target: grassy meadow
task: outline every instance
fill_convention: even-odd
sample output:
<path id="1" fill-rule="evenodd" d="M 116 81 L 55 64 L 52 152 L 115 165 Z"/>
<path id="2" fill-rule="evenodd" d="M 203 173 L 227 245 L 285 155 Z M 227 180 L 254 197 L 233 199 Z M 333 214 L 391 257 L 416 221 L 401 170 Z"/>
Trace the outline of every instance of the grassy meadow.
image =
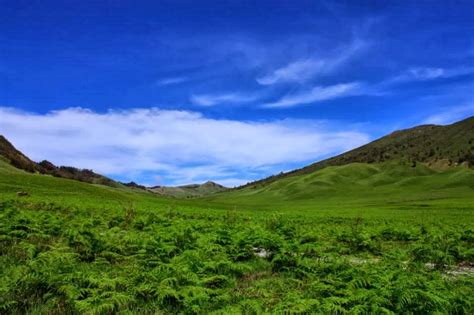
<path id="1" fill-rule="evenodd" d="M 352 164 L 340 167 L 329 167 L 315 173 L 285 178 L 270 184 L 231 191 L 202 198 L 178 199 L 160 196 L 143 191 L 94 185 L 50 176 L 26 173 L 0 161 L 0 314 L 7 314 L 268 314 L 272 313 L 305 314 L 472 314 L 474 310 L 474 281 L 472 265 L 474 261 L 474 171 L 460 167 L 436 172 L 420 164 L 414 167 L 402 164 Z M 19 191 L 25 191 L 29 196 L 16 196 Z"/>

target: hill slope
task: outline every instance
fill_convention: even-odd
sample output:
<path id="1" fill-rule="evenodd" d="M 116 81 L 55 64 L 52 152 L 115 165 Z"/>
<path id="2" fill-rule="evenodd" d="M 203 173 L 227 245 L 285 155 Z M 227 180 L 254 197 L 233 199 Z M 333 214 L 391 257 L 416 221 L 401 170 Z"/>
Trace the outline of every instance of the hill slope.
<path id="1" fill-rule="evenodd" d="M 176 187 L 158 186 L 150 188 L 149 190 L 155 193 L 163 195 L 167 195 L 177 197 L 194 197 L 207 195 L 225 191 L 229 188 L 227 188 L 211 181 L 209 181 L 203 184 L 195 184 L 179 186 Z"/>
<path id="2" fill-rule="evenodd" d="M 19 169 L 34 173 L 36 172 L 51 175 L 57 177 L 67 178 L 89 183 L 98 184 L 114 187 L 120 187 L 121 184 L 111 179 L 87 169 L 79 169 L 74 167 L 64 166 L 56 166 L 50 162 L 45 160 L 39 163 L 37 163 L 31 160 L 25 155 L 14 147 L 4 136 L 0 135 L 0 157 L 7 161 L 11 165 Z"/>
<path id="3" fill-rule="evenodd" d="M 14 147 L 4 136 L 0 135 L 0 157 L 8 163 L 16 168 L 32 173 L 38 173 L 50 175 L 63 178 L 71 179 L 93 184 L 99 184 L 114 187 L 128 187 L 132 189 L 136 189 L 146 191 L 150 191 L 157 194 L 181 198 L 202 196 L 224 191 L 228 188 L 213 182 L 209 181 L 203 184 L 196 184 L 173 187 L 163 186 L 158 186 L 150 188 L 138 184 L 134 182 L 126 183 L 117 182 L 111 179 L 87 169 L 79 169 L 74 167 L 64 166 L 56 166 L 52 163 L 46 160 L 36 163 Z"/>
<path id="4" fill-rule="evenodd" d="M 386 206 L 395 205 L 411 206 L 420 204 L 449 203 L 455 199 L 469 207 L 473 207 L 474 182 L 474 117 L 447 126 L 426 125 L 396 132 L 354 150 L 291 172 L 278 175 L 254 182 L 222 194 L 207 198 L 207 200 L 230 206 L 250 206 L 255 208 L 316 209 L 341 206 L 366 208 L 372 205 Z"/>
<path id="5" fill-rule="evenodd" d="M 10 164 L 15 167 L 30 172 L 41 172 L 42 168 L 36 163 L 31 160 L 25 155 L 14 147 L 4 136 L 0 135 L 0 157 L 6 160 Z"/>
<path id="6" fill-rule="evenodd" d="M 263 185 L 286 177 L 309 174 L 329 166 L 339 166 L 354 163 L 378 163 L 395 160 L 405 160 L 413 163 L 420 162 L 425 163 L 436 170 L 463 164 L 472 168 L 474 164 L 474 116 L 464 120 L 447 126 L 431 125 L 424 125 L 395 132 L 363 146 L 342 154 L 310 165 L 303 168 L 253 182 L 241 187 Z"/>
<path id="7" fill-rule="evenodd" d="M 470 208 L 474 207 L 474 170 L 463 166 L 452 167 L 444 170 L 434 170 L 426 165 L 419 163 L 414 168 L 410 162 L 391 161 L 380 163 L 355 163 L 339 166 L 330 166 L 312 173 L 282 177 L 277 180 L 230 191 L 205 198 L 210 202 L 232 207 L 233 206 L 261 209 L 288 210 L 309 210 L 345 208 L 349 208 L 365 210 L 374 206 L 380 208 L 393 206 L 398 209 L 418 207 L 422 205 L 428 207 L 435 205 L 449 206 L 454 201 Z"/>

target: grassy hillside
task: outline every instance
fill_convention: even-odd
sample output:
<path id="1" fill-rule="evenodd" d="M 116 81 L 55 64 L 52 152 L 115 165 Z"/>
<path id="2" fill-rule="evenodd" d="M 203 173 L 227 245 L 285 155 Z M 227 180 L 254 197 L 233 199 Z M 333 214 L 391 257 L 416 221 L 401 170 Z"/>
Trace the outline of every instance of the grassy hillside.
<path id="1" fill-rule="evenodd" d="M 3 160 L 3 161 L 8 163 L 17 168 L 25 170 L 31 172 L 40 172 L 40 167 L 21 152 L 16 149 L 4 136 L 0 135 L 0 156 Z"/>
<path id="2" fill-rule="evenodd" d="M 310 165 L 300 169 L 263 179 L 243 186 L 256 186 L 268 183 L 287 177 L 309 174 L 329 166 L 339 166 L 354 163 L 379 163 L 389 161 L 405 161 L 415 164 L 420 161 L 435 169 L 443 169 L 462 164 L 469 167 L 474 167 L 474 116 L 462 121 L 447 126 L 429 125 L 424 125 L 404 130 L 397 131 L 361 147 L 334 157 Z"/>
<path id="3" fill-rule="evenodd" d="M 38 163 L 31 160 L 25 155 L 14 147 L 4 136 L 0 135 L 0 156 L 4 161 L 17 168 L 23 170 L 33 173 L 37 172 L 38 173 L 51 175 L 57 177 L 67 178 L 89 183 L 105 185 L 113 187 L 121 187 L 123 185 L 111 179 L 87 169 L 80 169 L 68 166 L 56 166 L 50 162 L 45 160 Z"/>
<path id="4" fill-rule="evenodd" d="M 0 159 L 0 200 L 7 200 L 16 199 L 23 200 L 35 203 L 55 203 L 64 206 L 88 208 L 100 209 L 105 208 L 123 208 L 131 205 L 142 208 L 151 205 L 155 207 L 169 202 L 165 199 L 146 192 L 133 190 L 125 187 L 117 188 L 100 185 L 95 185 L 74 180 L 56 177 L 50 175 L 38 174 L 33 174 L 16 168 L 8 164 L 4 160 Z M 25 192 L 29 195 L 25 197 L 17 197 L 17 192 Z"/>
<path id="5" fill-rule="evenodd" d="M 160 186 L 149 188 L 148 190 L 161 195 L 166 195 L 181 198 L 195 197 L 208 195 L 220 192 L 226 191 L 228 188 L 213 182 L 209 181 L 202 184 L 194 184 L 174 187 Z"/>
<path id="6" fill-rule="evenodd" d="M 168 208 L 172 207 L 231 210 L 237 209 L 244 212 L 253 213 L 257 210 L 271 213 L 276 211 L 295 216 L 305 215 L 314 216 L 326 215 L 332 210 L 334 215 L 345 213 L 352 216 L 373 214 L 382 217 L 387 214 L 380 209 L 411 209 L 414 214 L 418 211 L 437 210 L 443 211 L 452 207 L 469 209 L 474 208 L 474 171 L 464 167 L 451 168 L 443 171 L 435 171 L 421 164 L 415 167 L 402 163 L 363 164 L 358 163 L 337 167 L 330 167 L 312 174 L 291 177 L 259 187 L 251 187 L 240 190 L 232 190 L 205 197 L 189 199 L 176 199 L 141 190 L 124 187 L 118 188 L 90 184 L 68 179 L 39 174 L 32 174 L 15 168 L 0 159 L 0 198 L 4 200 L 17 199 L 35 202 L 51 202 L 69 206 L 92 208 L 124 208 L 131 206 L 138 208 Z M 29 197 L 17 197 L 17 193 L 23 191 L 27 192 Z"/>
<path id="7" fill-rule="evenodd" d="M 250 186 L 239 190 L 234 190 L 205 199 L 223 206 L 252 207 L 256 209 L 275 209 L 284 211 L 295 210 L 305 210 L 309 211 L 348 208 L 365 210 L 373 208 L 388 208 L 399 209 L 424 207 L 425 209 L 443 207 L 448 207 L 452 203 L 461 205 L 466 208 L 474 208 L 474 170 L 461 166 L 439 171 L 434 170 L 426 165 L 418 164 L 412 168 L 411 163 L 393 161 L 376 164 L 355 163 L 342 166 L 332 166 L 310 174 L 285 177 L 273 182 Z"/>

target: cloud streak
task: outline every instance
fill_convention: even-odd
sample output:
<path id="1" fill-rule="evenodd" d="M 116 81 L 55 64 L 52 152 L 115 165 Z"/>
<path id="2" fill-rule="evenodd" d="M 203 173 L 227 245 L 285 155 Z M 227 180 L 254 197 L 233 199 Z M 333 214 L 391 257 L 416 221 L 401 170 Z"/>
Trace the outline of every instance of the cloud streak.
<path id="1" fill-rule="evenodd" d="M 270 85 L 281 82 L 303 82 L 314 76 L 316 73 L 326 72 L 329 68 L 329 66 L 325 60 L 305 59 L 307 60 L 302 60 L 293 62 L 284 67 L 275 70 L 270 74 L 257 78 L 256 81 L 261 85 Z"/>
<path id="2" fill-rule="evenodd" d="M 160 86 L 164 86 L 177 84 L 189 81 L 189 78 L 187 77 L 169 77 L 171 78 L 166 78 L 158 80 L 156 83 Z"/>
<path id="3" fill-rule="evenodd" d="M 253 101 L 257 98 L 256 97 L 237 93 L 227 93 L 225 94 L 208 94 L 192 95 L 190 99 L 191 103 L 195 104 L 195 105 L 207 107 L 222 104 L 228 104 L 245 103 Z"/>
<path id="4" fill-rule="evenodd" d="M 474 74 L 474 67 L 464 67 L 445 69 L 447 68 L 427 67 L 415 67 L 407 70 L 403 73 L 389 80 L 385 83 L 400 83 L 418 81 L 427 81 L 446 78 L 451 78 L 466 75 Z"/>
<path id="5" fill-rule="evenodd" d="M 210 180 L 235 185 L 285 169 L 291 164 L 317 160 L 325 156 L 347 150 L 367 142 L 370 137 L 354 128 L 345 125 L 343 131 L 331 123 L 311 120 L 278 120 L 262 122 L 211 119 L 197 112 L 140 108 L 124 111 L 109 111 L 102 113 L 80 108 L 72 108 L 41 114 L 20 111 L 0 106 L 0 132 L 34 160 L 48 159 L 57 164 L 88 168 L 113 177 L 128 180 L 137 180 L 153 184 L 148 178 L 159 176 L 163 179 L 162 184 L 182 184 Z"/>
<path id="6" fill-rule="evenodd" d="M 272 85 L 277 83 L 294 82 L 302 83 L 307 81 L 315 76 L 329 74 L 344 64 L 367 46 L 365 42 L 360 40 L 356 40 L 342 50 L 342 52 L 338 53 L 331 57 L 325 58 L 309 58 L 292 62 L 285 66 L 277 69 L 266 75 L 257 78 L 256 81 L 261 85 Z"/>
<path id="7" fill-rule="evenodd" d="M 352 82 L 348 83 L 344 83 L 327 86 L 317 86 L 312 88 L 311 90 L 285 96 L 279 100 L 275 102 L 265 104 L 261 107 L 268 108 L 285 108 L 319 102 L 328 100 L 338 98 L 356 95 L 365 94 L 362 84 L 358 82 Z"/>

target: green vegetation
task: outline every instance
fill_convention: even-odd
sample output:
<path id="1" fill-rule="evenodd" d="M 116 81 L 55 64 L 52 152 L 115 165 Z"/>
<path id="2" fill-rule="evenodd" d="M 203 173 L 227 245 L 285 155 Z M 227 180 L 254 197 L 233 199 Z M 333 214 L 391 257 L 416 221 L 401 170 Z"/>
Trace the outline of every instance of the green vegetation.
<path id="1" fill-rule="evenodd" d="M 285 312 L 292 313 L 350 314 L 381 313 L 443 313 L 466 314 L 474 312 L 473 246 L 474 242 L 472 170 L 461 167 L 438 173 L 422 166 L 357 164 L 333 168 L 262 188 L 238 190 L 216 195 L 213 200 L 193 199 L 176 200 L 126 188 L 113 188 L 44 175 L 27 173 L 0 161 L 0 313 L 80 313 L 103 314 L 115 313 L 252 314 Z M 28 196 L 16 197 L 19 191 L 27 192 Z M 335 198 L 345 191 L 343 199 Z"/>
<path id="2" fill-rule="evenodd" d="M 463 166 L 454 167 L 439 171 L 434 170 L 421 163 L 415 164 L 404 162 L 392 161 L 379 164 L 370 164 L 356 163 L 340 166 L 328 167 L 310 174 L 289 176 L 267 183 L 259 183 L 240 189 L 236 189 L 228 192 L 207 197 L 206 201 L 226 207 L 233 206 L 257 209 L 271 209 L 291 213 L 297 210 L 300 214 L 307 211 L 311 216 L 318 212 L 339 212 L 343 209 L 347 209 L 349 214 L 355 211 L 368 212 L 372 209 L 383 217 L 390 211 L 413 210 L 421 207 L 425 210 L 436 211 L 440 209 L 444 211 L 452 207 L 461 207 L 467 209 L 474 209 L 474 170 Z"/>
<path id="3" fill-rule="evenodd" d="M 90 212 L 93 209 L 66 208 L 51 204 L 32 204 L 25 202 L 7 202 L 0 205 L 1 227 L 1 307 L 3 312 L 32 313 L 107 313 L 132 311 L 138 313 L 256 313 L 281 311 L 315 313 L 384 313 L 398 312 L 429 313 L 434 312 L 467 314 L 472 312 L 474 279 L 455 269 L 456 264 L 473 259 L 473 230 L 458 222 L 441 223 L 431 220 L 408 223 L 392 219 L 378 220 L 339 218 L 287 218 L 279 215 L 255 216 L 233 213 L 212 214 L 177 210 L 139 211 L 130 208 Z"/>
<path id="4" fill-rule="evenodd" d="M 161 186 L 157 186 L 148 189 L 151 191 L 158 194 L 172 196 L 180 198 L 185 198 L 203 196 L 225 191 L 227 190 L 227 188 L 211 181 L 201 184 L 193 184 L 173 187 Z"/>
<path id="5" fill-rule="evenodd" d="M 419 162 L 425 163 L 434 169 L 444 169 L 462 164 L 468 167 L 474 168 L 474 117 L 471 117 L 448 126 L 430 125 L 424 125 L 395 132 L 363 146 L 342 154 L 307 166 L 303 168 L 273 176 L 245 185 L 250 186 L 265 184 L 288 177 L 313 173 L 329 166 L 340 166 L 355 163 L 379 163 L 396 160 L 409 162 L 415 164 Z"/>
<path id="6" fill-rule="evenodd" d="M 275 313 L 300 314 L 474 314 L 474 171 L 472 167 L 473 118 L 451 126 L 424 126 L 395 133 L 356 150 L 293 172 L 276 176 L 239 188 L 220 192 L 223 188 L 212 183 L 169 189 L 161 193 L 183 197 L 209 194 L 205 197 L 180 199 L 155 193 L 134 183 L 105 186 L 96 181 L 101 175 L 68 167 L 64 176 L 41 169 L 59 170 L 46 163 L 34 163 L 0 137 L 0 314 L 262 314 Z"/>
<path id="7" fill-rule="evenodd" d="M 25 191 L 30 195 L 26 198 L 28 201 L 36 203 L 51 202 L 66 206 L 77 206 L 87 208 L 94 208 L 97 210 L 104 208 L 123 207 L 128 204 L 133 203 L 141 207 L 154 206 L 168 202 L 163 198 L 158 198 L 152 194 L 124 187 L 122 188 L 116 188 L 100 185 L 93 185 L 74 180 L 60 178 L 48 175 L 32 174 L 15 168 L 0 159 L 0 200 L 9 200 L 17 197 L 17 192 Z"/>

